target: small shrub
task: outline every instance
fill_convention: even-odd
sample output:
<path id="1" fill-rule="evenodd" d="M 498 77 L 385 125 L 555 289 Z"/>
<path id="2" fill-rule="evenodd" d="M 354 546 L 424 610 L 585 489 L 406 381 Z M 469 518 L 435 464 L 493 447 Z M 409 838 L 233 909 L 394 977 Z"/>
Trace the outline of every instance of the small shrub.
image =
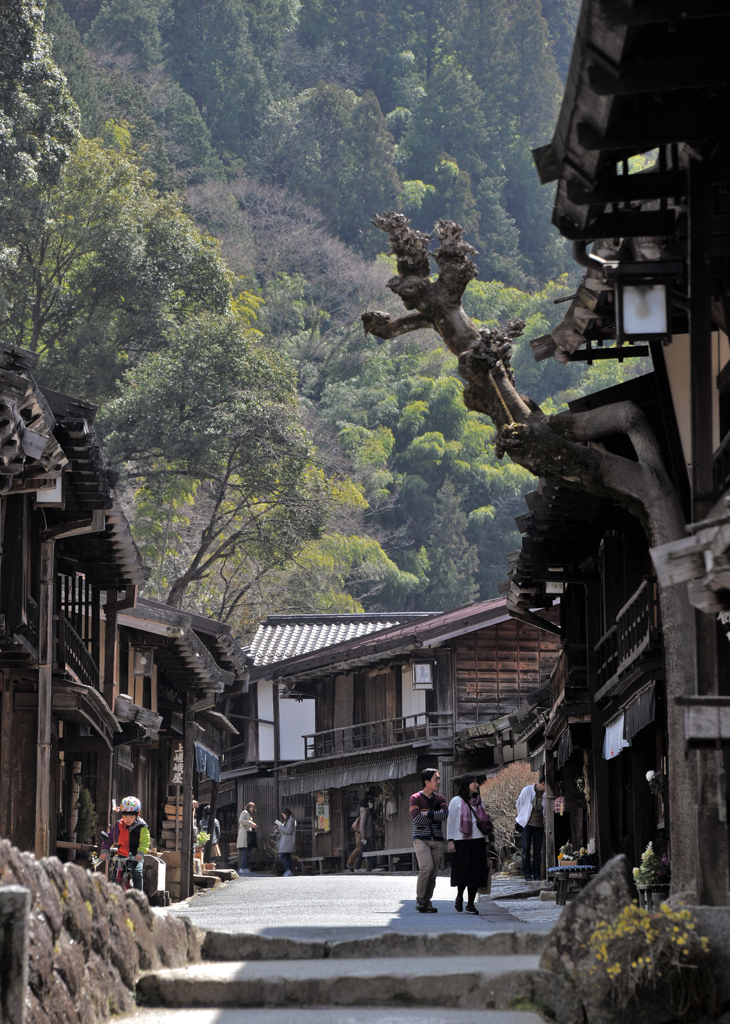
<path id="1" fill-rule="evenodd" d="M 487 779 L 481 788 L 482 802 L 494 821 L 494 844 L 504 860 L 508 859 L 512 852 L 518 849 L 520 842 L 515 823 L 516 809 L 516 802 L 520 792 L 526 785 L 534 785 L 538 778 L 537 772 L 532 772 L 529 761 L 517 761 L 507 766 L 496 775 Z"/>
<path id="2" fill-rule="evenodd" d="M 706 1014 L 712 1016 L 716 1008 L 716 989 L 708 961 L 709 940 L 697 934 L 695 919 L 687 909 L 674 910 L 664 903 L 657 914 L 630 904 L 611 922 L 600 922 L 590 939 L 590 947 L 596 959 L 591 971 L 606 975 L 612 997 L 617 1006 L 623 1009 L 639 1002 L 640 997 L 654 992 L 678 1019 L 690 1021 Z"/>

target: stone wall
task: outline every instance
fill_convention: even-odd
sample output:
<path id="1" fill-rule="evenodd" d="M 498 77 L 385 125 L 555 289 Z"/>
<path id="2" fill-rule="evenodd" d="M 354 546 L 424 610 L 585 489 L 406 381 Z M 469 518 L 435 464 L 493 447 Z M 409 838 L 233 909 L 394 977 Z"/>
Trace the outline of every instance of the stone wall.
<path id="1" fill-rule="evenodd" d="M 21 885 L 32 892 L 29 925 L 29 972 L 25 1024 L 95 1024 L 112 1014 L 134 1009 L 133 993 L 140 971 L 162 966 L 177 967 L 200 960 L 200 935 L 189 923 L 150 906 L 145 895 L 132 889 L 126 892 L 100 875 L 92 873 L 72 863 L 62 864 L 56 857 L 39 860 L 0 839 L 0 886 Z"/>

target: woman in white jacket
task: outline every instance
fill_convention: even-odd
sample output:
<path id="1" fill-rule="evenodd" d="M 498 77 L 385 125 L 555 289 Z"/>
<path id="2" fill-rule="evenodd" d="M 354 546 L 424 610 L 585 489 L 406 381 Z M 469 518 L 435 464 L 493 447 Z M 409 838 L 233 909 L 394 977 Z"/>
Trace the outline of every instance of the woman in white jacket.
<path id="1" fill-rule="evenodd" d="M 253 820 L 253 816 L 256 812 L 255 803 L 249 802 L 244 809 L 239 817 L 239 829 L 237 839 L 237 845 L 240 859 L 238 876 L 250 875 L 252 871 L 248 868 L 249 846 L 249 832 L 253 832 L 258 826 Z"/>
<path id="2" fill-rule="evenodd" d="M 278 847 L 279 859 L 285 868 L 284 877 L 288 877 L 292 875 L 292 855 L 296 849 L 296 821 L 291 810 L 287 808 L 282 811 L 282 820 L 277 819 L 275 823 L 279 831 Z"/>
<path id="3" fill-rule="evenodd" d="M 467 914 L 479 915 L 474 903 L 478 888 L 488 885 L 488 871 L 486 838 L 493 828 L 491 819 L 483 807 L 479 793 L 479 785 L 474 775 L 467 774 L 462 777 L 459 793 L 450 801 L 447 829 L 448 850 L 452 854 L 451 875 L 451 885 L 457 887 L 455 909 L 460 913 L 464 908 Z M 467 889 L 467 906 L 463 908 L 463 893 Z"/>

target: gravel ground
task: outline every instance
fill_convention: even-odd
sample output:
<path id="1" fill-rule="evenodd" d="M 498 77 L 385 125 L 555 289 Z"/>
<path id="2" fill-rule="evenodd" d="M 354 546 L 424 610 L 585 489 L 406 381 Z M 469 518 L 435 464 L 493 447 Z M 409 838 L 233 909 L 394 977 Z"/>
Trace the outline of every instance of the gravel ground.
<path id="1" fill-rule="evenodd" d="M 186 915 L 197 926 L 235 932 L 250 932 L 299 938 L 341 939 L 361 937 L 388 929 L 406 933 L 521 929 L 548 932 L 558 915 L 553 904 L 540 904 L 537 899 L 512 900 L 507 907 L 502 900 L 480 900 L 478 917 L 455 912 L 453 902 L 455 894 L 447 877 L 438 877 L 433 900 L 439 914 L 419 914 L 415 908 L 416 875 L 370 874 L 360 875 L 293 876 L 289 878 L 254 875 L 236 879 L 210 890 L 205 890 L 170 909 L 173 913 Z M 541 913 L 531 913 L 529 918 L 520 915 L 534 910 L 536 904 Z"/>

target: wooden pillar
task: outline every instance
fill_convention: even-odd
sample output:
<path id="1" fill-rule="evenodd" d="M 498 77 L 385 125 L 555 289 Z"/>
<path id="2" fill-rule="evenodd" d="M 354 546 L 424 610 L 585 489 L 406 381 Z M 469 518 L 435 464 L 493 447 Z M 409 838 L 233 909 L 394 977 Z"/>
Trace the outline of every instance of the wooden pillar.
<path id="1" fill-rule="evenodd" d="M 691 392 L 693 521 L 704 519 L 714 503 L 712 466 L 713 448 L 713 399 L 711 299 L 712 294 L 710 235 L 712 216 L 712 193 L 707 160 L 691 160 L 689 167 L 689 280 L 690 302 L 690 375 Z M 726 843 L 725 808 L 720 806 L 717 781 L 718 761 L 715 753 L 702 751 L 688 756 L 698 758 L 698 792 L 695 822 L 673 822 L 673 827 L 693 829 L 697 840 L 697 873 L 698 901 L 703 904 L 716 905 L 730 903 L 730 894 L 724 859 L 716 854 Z M 717 637 L 715 615 L 696 610 L 697 694 L 708 695 L 718 694 Z M 677 771 L 679 767 L 679 752 L 668 752 Z M 668 714 L 677 713 L 670 706 Z"/>
<path id="2" fill-rule="evenodd" d="M 595 647 L 601 635 L 599 584 L 585 584 L 585 624 L 587 675 L 591 713 L 591 737 L 593 765 L 593 786 L 589 795 L 592 803 L 591 812 L 594 821 L 598 847 L 597 851 L 600 865 L 605 864 L 613 855 L 610 824 L 609 777 L 608 762 L 603 758 L 604 737 L 605 733 L 600 709 L 595 702 L 595 694 L 597 687 Z"/>
<path id="3" fill-rule="evenodd" d="M 40 562 L 39 638 L 38 701 L 37 730 L 35 837 L 35 854 L 37 858 L 47 857 L 49 853 L 51 798 L 51 756 L 52 700 L 54 580 L 55 542 L 51 539 L 41 541 Z"/>
<path id="4" fill-rule="evenodd" d="M 275 680 L 272 685 L 273 716 L 274 724 L 274 788 L 276 812 L 278 816 L 281 810 L 280 801 L 280 783 L 278 770 L 280 759 L 280 720 L 279 689 L 278 684 Z"/>
<path id="5" fill-rule="evenodd" d="M 547 878 L 547 868 L 555 866 L 557 862 L 557 855 L 555 833 L 554 799 L 556 794 L 555 772 L 555 760 L 552 750 L 548 750 L 546 744 L 545 755 L 545 830 L 544 855 L 545 873 Z"/>
<path id="6" fill-rule="evenodd" d="M 4 796 L 0 803 L 0 834 L 3 838 L 12 839 L 13 822 L 12 805 L 12 796 L 14 789 L 12 782 L 15 766 L 15 758 L 13 748 L 13 696 L 14 688 L 13 683 L 6 672 L 0 672 L 0 685 L 2 689 L 1 700 L 1 709 L 2 719 L 0 725 L 0 776 L 3 780 L 5 788 Z"/>
<path id="7" fill-rule="evenodd" d="M 214 832 L 214 825 L 217 814 L 217 805 L 219 790 L 219 782 L 212 780 L 211 785 L 210 810 L 208 818 L 208 828 L 210 839 L 205 850 L 205 858 L 209 863 L 212 858 L 212 852 Z"/>
<path id="8" fill-rule="evenodd" d="M 180 879 L 180 899 L 184 900 L 192 894 L 193 886 L 192 876 L 193 870 L 193 852 L 192 848 L 193 838 L 193 810 L 192 806 L 193 796 L 194 746 L 194 732 L 195 728 L 194 713 L 188 711 L 188 706 L 191 702 L 188 694 L 184 694 L 183 720 L 184 724 L 184 773 L 182 799 L 183 803 Z"/>

